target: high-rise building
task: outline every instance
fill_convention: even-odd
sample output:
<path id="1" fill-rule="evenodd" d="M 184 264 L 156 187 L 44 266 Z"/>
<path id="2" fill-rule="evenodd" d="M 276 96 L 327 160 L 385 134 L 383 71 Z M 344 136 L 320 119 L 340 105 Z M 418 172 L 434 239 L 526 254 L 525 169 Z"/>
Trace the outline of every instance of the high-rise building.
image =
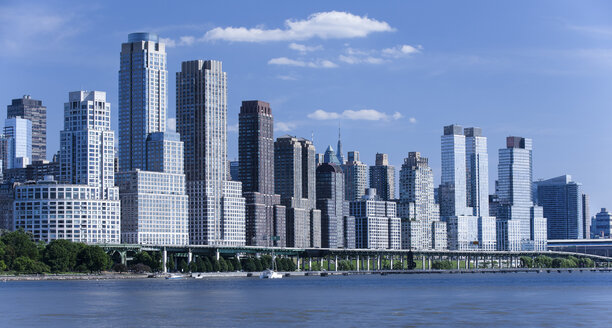
<path id="1" fill-rule="evenodd" d="M 367 189 L 365 195 L 359 200 L 350 201 L 350 213 L 355 219 L 355 238 L 356 248 L 375 249 L 401 249 L 401 219 L 396 215 L 396 202 L 383 201 L 378 198 L 375 189 Z"/>
<path id="2" fill-rule="evenodd" d="M 337 165 L 341 165 L 341 163 L 338 158 L 331 145 L 329 145 L 325 152 L 323 156 L 323 163 L 329 163 Z"/>
<path id="3" fill-rule="evenodd" d="M 288 247 L 321 247 L 321 210 L 315 209 L 316 201 L 315 149 L 311 141 L 286 135 L 278 138 L 274 144 L 275 150 L 274 166 L 275 192 L 280 195 L 282 205 L 286 206 L 287 211 L 286 220 L 286 243 Z"/>
<path id="4" fill-rule="evenodd" d="M 286 246 L 285 207 L 280 204 L 280 195 L 274 193 L 274 150 L 273 127 L 273 117 L 269 102 L 256 101 L 242 101 L 239 117 L 239 162 L 238 179 L 242 184 L 242 191 L 246 201 L 245 209 L 246 221 L 246 244 L 256 246 Z"/>
<path id="5" fill-rule="evenodd" d="M 167 92 L 168 80 L 166 66 L 166 59 L 165 44 L 159 41 L 158 35 L 150 33 L 130 33 L 128 37 L 128 42 L 122 44 L 120 58 L 119 85 L 119 171 L 126 171 L 138 169 L 147 171 L 147 163 L 146 142 L 150 133 L 166 131 Z"/>
<path id="6" fill-rule="evenodd" d="M 340 167 L 334 163 L 324 163 L 316 168 L 316 195 L 317 197 L 316 206 L 321 212 L 321 236 L 323 248 L 341 248 L 345 246 L 344 235 L 344 218 L 346 214 L 344 212 L 344 176 Z"/>
<path id="7" fill-rule="evenodd" d="M 21 98 L 12 100 L 12 104 L 7 106 L 7 118 L 21 117 L 30 121 L 32 125 L 32 154 L 31 161 L 39 161 L 46 160 L 46 121 L 47 111 L 46 107 L 42 105 L 42 101 L 33 99 L 29 95 L 25 95 Z"/>
<path id="8" fill-rule="evenodd" d="M 612 238 L 612 213 L 608 212 L 606 208 L 602 208 L 600 212 L 596 214 L 594 222 L 594 226 L 592 228 L 593 238 Z"/>
<path id="9" fill-rule="evenodd" d="M 176 89 L 177 129 L 185 145 L 185 170 L 187 178 L 187 192 L 189 196 L 189 221 L 190 243 L 195 244 L 229 246 L 246 245 L 245 216 L 245 200 L 242 196 L 242 183 L 228 180 L 227 161 L 227 75 L 222 69 L 222 62 L 213 60 L 194 60 L 182 62 L 181 71 L 176 74 Z M 261 177 L 257 176 L 247 183 L 252 184 Z"/>
<path id="10" fill-rule="evenodd" d="M 64 128 L 61 132 L 60 175 L 60 184 L 51 177 L 37 183 L 23 185 L 15 187 L 14 218 L 15 228 L 21 228 L 32 233 L 35 239 L 47 242 L 56 239 L 67 239 L 73 241 L 89 243 L 120 243 L 121 233 L 119 192 L 114 182 L 113 166 L 114 156 L 114 133 L 110 128 L 110 105 L 106 100 L 106 93 L 97 91 L 79 91 L 69 93 L 69 102 L 64 104 Z"/>
<path id="11" fill-rule="evenodd" d="M 497 194 L 499 203 L 497 219 L 497 249 L 502 250 L 545 250 L 547 242 L 547 226 L 542 207 L 534 205 L 532 201 L 532 139 L 517 137 L 507 137 L 506 148 L 499 149 L 498 182 Z"/>
<path id="12" fill-rule="evenodd" d="M 159 41 L 158 35 L 149 33 L 130 33 L 127 42 L 122 44 L 120 60 L 119 83 L 119 166 L 116 177 L 121 196 L 121 208 L 122 242 L 140 244 L 188 245 L 188 198 L 185 192 L 185 179 L 183 159 L 183 143 L 175 132 L 166 132 L 167 106 L 167 77 L 165 44 Z"/>
<path id="13" fill-rule="evenodd" d="M 30 120 L 19 117 L 5 119 L 4 136 L 9 139 L 8 144 L 9 150 L 7 153 L 7 162 L 8 166 L 7 169 L 18 168 L 24 168 L 31 163 L 32 155 L 32 124 Z"/>
<path id="14" fill-rule="evenodd" d="M 346 162 L 342 167 L 345 177 L 345 199 L 348 201 L 359 200 L 365 193 L 365 191 L 368 186 L 368 166 L 360 161 L 359 151 L 350 151 L 348 154 L 348 158 Z"/>
<path id="15" fill-rule="evenodd" d="M 369 178 L 370 188 L 375 188 L 377 191 L 377 195 L 383 200 L 390 201 L 395 199 L 395 166 L 389 165 L 388 156 L 387 154 L 377 153 L 376 155 L 375 166 L 369 166 Z"/>
<path id="16" fill-rule="evenodd" d="M 448 244 L 450 249 L 465 250 L 475 249 L 494 250 L 496 246 L 495 218 L 489 215 L 488 184 L 488 160 L 486 140 L 483 136 L 480 128 L 468 128 L 464 130 L 461 126 L 456 125 L 444 126 L 444 134 L 442 138 L 442 176 L 439 191 L 441 217 L 447 223 L 448 237 Z"/>
<path id="17" fill-rule="evenodd" d="M 582 200 L 581 204 L 582 208 L 582 216 L 583 234 L 583 238 L 586 239 L 590 239 L 591 237 L 591 225 L 590 208 L 589 195 L 585 194 L 582 194 Z"/>
<path id="18" fill-rule="evenodd" d="M 400 218 L 402 218 L 402 248 L 416 250 L 443 249 L 447 249 L 446 228 L 446 222 L 440 222 L 439 213 L 439 205 L 435 203 L 434 194 L 434 180 L 432 168 L 428 164 L 428 159 L 421 156 L 419 152 L 410 152 L 408 158 L 405 159 L 400 171 L 398 213 Z"/>
<path id="19" fill-rule="evenodd" d="M 534 182 L 536 192 L 535 196 L 537 204 L 543 208 L 543 214 L 547 221 L 547 239 L 583 239 L 584 235 L 583 227 L 582 198 L 582 186 L 571 179 L 570 175 L 565 175 L 546 180 Z"/>

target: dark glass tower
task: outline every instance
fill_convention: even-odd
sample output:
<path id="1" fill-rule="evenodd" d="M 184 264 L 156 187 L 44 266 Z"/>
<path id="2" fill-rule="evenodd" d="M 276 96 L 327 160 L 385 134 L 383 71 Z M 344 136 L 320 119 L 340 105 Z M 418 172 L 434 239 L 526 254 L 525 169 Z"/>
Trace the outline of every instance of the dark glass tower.
<path id="1" fill-rule="evenodd" d="M 7 106 L 7 118 L 19 117 L 30 120 L 32 123 L 32 161 L 37 161 L 46 160 L 46 107 L 42 105 L 42 101 L 33 99 L 29 95 L 25 95 L 21 98 L 12 100 L 12 104 Z"/>

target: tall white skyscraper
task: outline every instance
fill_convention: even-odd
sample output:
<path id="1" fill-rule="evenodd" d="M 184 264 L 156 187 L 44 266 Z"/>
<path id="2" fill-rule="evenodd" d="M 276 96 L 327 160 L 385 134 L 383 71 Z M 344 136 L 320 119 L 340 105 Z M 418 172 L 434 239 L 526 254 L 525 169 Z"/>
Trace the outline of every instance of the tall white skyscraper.
<path id="1" fill-rule="evenodd" d="M 122 44 L 119 77 L 119 171 L 116 176 L 121 195 L 122 209 L 122 241 L 126 243 L 147 244 L 184 245 L 188 244 L 188 198 L 185 192 L 185 177 L 183 169 L 183 143 L 175 132 L 166 132 L 167 98 L 167 78 L 165 46 L 154 33 L 133 33 L 128 35 L 128 42 Z"/>
<path id="2" fill-rule="evenodd" d="M 477 249 L 493 250 L 496 246 L 495 223 L 495 218 L 489 216 L 488 203 L 488 159 L 486 138 L 482 136 L 481 128 L 468 128 L 464 131 L 462 127 L 457 125 L 445 126 L 442 138 L 442 177 L 439 191 L 441 216 L 447 223 L 449 248 L 462 250 Z"/>
<path id="3" fill-rule="evenodd" d="M 176 74 L 176 87 L 177 129 L 185 146 L 185 168 L 187 179 L 187 192 L 189 196 L 189 229 L 190 243 L 195 244 L 237 246 L 245 244 L 246 233 L 245 222 L 245 200 L 241 193 L 242 184 L 237 181 L 227 181 L 227 142 L 226 138 L 227 96 L 227 75 L 222 69 L 222 62 L 212 60 L 194 60 L 182 62 L 181 71 Z"/>
<path id="4" fill-rule="evenodd" d="M 508 137 L 506 148 L 499 149 L 498 182 L 498 189 L 497 193 L 499 201 L 497 229 L 498 250 L 545 250 L 547 242 L 547 221 L 543 216 L 543 207 L 533 205 L 532 198 L 532 139 L 517 137 Z"/>
<path id="5" fill-rule="evenodd" d="M 119 192 L 114 182 L 114 133 L 110 128 L 110 103 L 106 102 L 106 93 L 98 91 L 78 91 L 69 93 L 69 101 L 64 106 L 64 128 L 61 132 L 60 171 L 60 182 L 49 179 L 33 184 L 18 186 L 15 191 L 14 216 L 15 227 L 31 231 L 36 240 L 50 241 L 56 239 L 64 239 L 88 243 L 120 243 L 120 211 Z"/>
<path id="6" fill-rule="evenodd" d="M 348 158 L 345 164 L 341 166 L 345 177 L 345 199 L 348 201 L 359 200 L 365 193 L 366 188 L 368 188 L 368 166 L 360 161 L 359 151 L 348 151 Z"/>

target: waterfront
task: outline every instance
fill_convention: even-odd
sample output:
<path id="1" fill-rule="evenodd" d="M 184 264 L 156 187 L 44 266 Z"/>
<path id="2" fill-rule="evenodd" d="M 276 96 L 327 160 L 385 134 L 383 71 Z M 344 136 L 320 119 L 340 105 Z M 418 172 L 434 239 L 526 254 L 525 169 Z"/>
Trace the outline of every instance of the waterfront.
<path id="1" fill-rule="evenodd" d="M 24 326 L 69 327 L 83 326 L 108 327 L 126 326 L 135 327 L 162 326 L 166 327 L 292 326 L 411 326 L 415 325 L 452 326 L 492 325 L 499 326 L 607 326 L 611 311 L 608 306 L 612 300 L 612 273 L 540 273 L 404 275 L 377 276 L 294 277 L 271 281 L 248 278 L 185 280 L 172 281 L 157 279 L 89 281 L 19 281 L 0 283 L 0 311 L 4 314 L 0 324 L 7 327 Z"/>

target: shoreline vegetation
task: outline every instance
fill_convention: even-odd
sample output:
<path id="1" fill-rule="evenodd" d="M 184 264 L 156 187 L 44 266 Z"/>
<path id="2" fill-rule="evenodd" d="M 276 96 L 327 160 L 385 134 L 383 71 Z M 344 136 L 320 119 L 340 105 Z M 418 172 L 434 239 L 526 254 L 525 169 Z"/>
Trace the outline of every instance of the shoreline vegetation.
<path id="1" fill-rule="evenodd" d="M 108 254 L 99 246 L 58 239 L 49 243 L 35 242 L 30 234 L 18 229 L 18 231 L 0 233 L 0 281 L 15 280 L 66 280 L 125 279 L 144 278 L 148 276 L 164 277 L 161 252 L 139 252 L 122 259 L 119 253 Z M 393 262 L 393 268 L 388 260 L 382 259 L 381 264 L 382 270 L 366 271 L 356 271 L 356 263 L 352 260 L 341 260 L 336 263 L 326 260 L 311 262 L 309 270 L 299 271 L 297 265 L 291 257 L 276 257 L 274 265 L 272 256 L 268 255 L 255 256 L 254 254 L 237 257 L 233 255 L 229 257 L 202 256 L 196 255 L 191 263 L 187 263 L 186 258 L 169 254 L 166 271 L 188 276 L 191 272 L 203 273 L 203 277 L 234 277 L 259 276 L 259 272 L 274 266 L 277 271 L 293 276 L 300 275 L 325 275 L 382 274 L 455 273 L 482 272 L 533 272 L 585 270 L 610 271 L 605 268 L 595 268 L 595 263 L 590 259 L 585 257 L 579 258 L 571 256 L 554 258 L 542 255 L 535 258 L 521 256 L 519 267 L 502 269 L 497 261 L 483 261 L 476 269 L 473 262 L 469 263 L 440 259 L 431 262 L 431 267 L 423 269 L 420 261 Z"/>

